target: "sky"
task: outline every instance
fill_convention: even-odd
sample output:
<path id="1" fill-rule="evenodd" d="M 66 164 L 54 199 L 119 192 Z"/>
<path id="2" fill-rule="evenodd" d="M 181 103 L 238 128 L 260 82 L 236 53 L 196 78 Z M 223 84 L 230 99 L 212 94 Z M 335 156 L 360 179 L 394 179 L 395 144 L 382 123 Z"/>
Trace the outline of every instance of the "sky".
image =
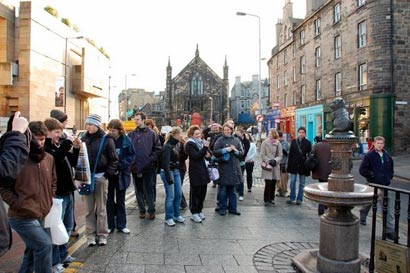
<path id="1" fill-rule="evenodd" d="M 271 50 L 275 45 L 275 26 L 283 11 L 285 0 L 154 0 L 147 1 L 134 0 L 33 0 L 45 6 L 50 5 L 58 11 L 60 17 L 66 17 L 74 24 L 79 25 L 81 35 L 89 37 L 106 50 L 111 60 L 112 90 L 119 92 L 125 87 L 125 78 L 128 88 L 142 88 L 148 91 L 165 91 L 166 67 L 170 58 L 174 78 L 194 57 L 197 44 L 199 48 L 200 56 L 222 79 L 225 56 L 228 61 L 230 88 L 234 85 L 236 75 L 240 76 L 242 81 L 250 81 L 253 75 L 258 73 L 258 19 L 250 16 L 236 16 L 238 11 L 259 15 L 261 22 L 261 57 L 267 59 L 262 61 L 262 79 L 268 77 L 267 61 L 271 56 Z M 292 0 L 294 9 L 294 17 L 301 18 L 305 16 L 305 0 Z"/>

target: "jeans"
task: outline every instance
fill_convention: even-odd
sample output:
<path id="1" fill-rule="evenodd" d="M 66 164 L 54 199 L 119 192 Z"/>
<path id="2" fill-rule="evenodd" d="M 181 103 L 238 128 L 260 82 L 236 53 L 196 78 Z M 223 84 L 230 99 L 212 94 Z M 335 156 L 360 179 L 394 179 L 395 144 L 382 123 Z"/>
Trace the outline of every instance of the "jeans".
<path id="1" fill-rule="evenodd" d="M 265 203 L 269 202 L 274 201 L 275 197 L 275 192 L 276 184 L 277 180 L 269 180 L 265 179 L 264 197 L 264 201 Z"/>
<path id="2" fill-rule="evenodd" d="M 253 183 L 253 176 L 254 162 L 246 162 L 245 167 L 246 171 L 247 183 L 247 187 L 249 191 L 252 187 Z"/>
<path id="3" fill-rule="evenodd" d="M 153 214 L 155 213 L 154 194 L 153 188 L 153 184 L 154 172 L 156 176 L 156 170 L 153 170 L 145 173 L 144 172 L 140 178 L 136 173 L 132 173 L 136 197 L 140 213 L 146 213 L 146 202 L 148 207 L 148 213 Z"/>
<path id="4" fill-rule="evenodd" d="M 10 222 L 11 226 L 20 236 L 24 242 L 26 246 L 24 253 L 23 260 L 20 268 L 19 273 L 30 273 L 34 271 L 37 273 L 51 273 L 52 261 L 52 243 L 51 238 L 48 231 L 43 228 L 43 221 L 35 219 L 27 220 L 21 220 L 10 218 Z"/>
<path id="5" fill-rule="evenodd" d="M 229 211 L 234 212 L 238 211 L 237 210 L 237 203 L 235 190 L 235 186 L 229 186 L 223 185 L 219 187 L 218 199 L 219 197 L 219 212 L 221 213 L 225 213 L 227 209 L 227 202 L 229 198 Z"/>
<path id="6" fill-rule="evenodd" d="M 163 182 L 166 194 L 165 205 L 165 220 L 172 219 L 180 216 L 180 207 L 182 195 L 181 179 L 180 175 L 179 170 L 171 170 L 171 175 L 173 179 L 173 184 L 169 185 L 166 177 L 165 170 L 161 169 L 160 175 Z"/>
<path id="7" fill-rule="evenodd" d="M 296 174 L 291 174 L 290 191 L 290 199 L 291 201 L 295 201 L 295 199 L 301 202 L 303 201 L 303 197 L 305 182 L 306 177 L 304 175 Z M 299 177 L 299 188 L 298 192 L 297 199 L 296 199 L 296 181 L 298 175 Z"/>
<path id="8" fill-rule="evenodd" d="M 74 198 L 73 194 L 69 193 L 71 194 L 60 196 L 56 196 L 55 198 L 61 199 L 63 200 L 62 207 L 62 218 L 63 222 L 68 234 L 70 234 L 72 229 L 73 229 L 74 223 L 74 216 L 73 212 L 74 208 Z M 62 244 L 64 245 L 53 245 L 52 258 L 52 265 L 55 265 L 62 262 L 67 256 L 68 254 L 67 244 Z"/>
<path id="9" fill-rule="evenodd" d="M 107 213 L 108 229 L 113 230 L 116 228 L 119 230 L 121 230 L 126 227 L 127 222 L 126 219 L 126 211 L 125 200 L 126 190 L 120 190 L 119 182 L 118 178 L 112 181 L 109 181 L 108 187 L 107 208 Z"/>
<path id="10" fill-rule="evenodd" d="M 190 210 L 192 214 L 197 214 L 202 212 L 204 201 L 206 197 L 207 190 L 207 186 L 205 183 L 205 185 L 193 186 L 191 183 L 190 190 Z"/>

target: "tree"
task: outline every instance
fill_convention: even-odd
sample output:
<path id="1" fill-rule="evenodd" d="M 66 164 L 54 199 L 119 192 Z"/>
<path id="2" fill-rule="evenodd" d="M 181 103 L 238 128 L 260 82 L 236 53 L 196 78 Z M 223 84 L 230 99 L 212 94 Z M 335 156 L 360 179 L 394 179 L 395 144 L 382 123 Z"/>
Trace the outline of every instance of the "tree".
<path id="1" fill-rule="evenodd" d="M 63 23 L 69 27 L 71 27 L 71 23 L 69 19 L 67 18 L 62 18 L 61 21 Z"/>
<path id="2" fill-rule="evenodd" d="M 50 6 L 47 6 L 43 9 L 53 16 L 57 18 L 58 18 L 58 14 L 57 10 Z"/>

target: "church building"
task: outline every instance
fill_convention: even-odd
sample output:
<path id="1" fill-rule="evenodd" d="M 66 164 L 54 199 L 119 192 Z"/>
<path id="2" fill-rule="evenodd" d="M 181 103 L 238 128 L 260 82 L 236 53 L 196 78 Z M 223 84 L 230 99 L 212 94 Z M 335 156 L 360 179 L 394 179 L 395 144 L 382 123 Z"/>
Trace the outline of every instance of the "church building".
<path id="1" fill-rule="evenodd" d="M 182 125 L 186 128 L 189 124 L 206 125 L 211 120 L 214 122 L 222 123 L 229 115 L 228 92 L 229 85 L 227 60 L 226 59 L 223 67 L 223 78 L 221 78 L 200 58 L 198 45 L 194 57 L 173 79 L 172 74 L 172 68 L 169 59 L 166 71 L 165 112 L 165 120 L 168 125 Z"/>

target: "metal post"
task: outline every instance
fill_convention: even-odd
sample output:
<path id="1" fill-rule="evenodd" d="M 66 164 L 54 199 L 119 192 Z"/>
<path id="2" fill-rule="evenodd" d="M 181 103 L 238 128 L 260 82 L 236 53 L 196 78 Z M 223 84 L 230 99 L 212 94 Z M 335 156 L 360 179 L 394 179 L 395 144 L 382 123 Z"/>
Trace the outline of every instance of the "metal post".
<path id="1" fill-rule="evenodd" d="M 110 106 L 111 102 L 110 98 L 111 94 L 111 75 L 109 75 L 109 79 L 108 94 L 108 120 L 109 122 L 111 117 L 110 112 Z"/>
<path id="2" fill-rule="evenodd" d="M 68 52 L 68 39 L 66 36 L 65 41 L 65 53 L 64 70 L 64 113 L 66 113 L 67 97 L 67 68 Z"/>

